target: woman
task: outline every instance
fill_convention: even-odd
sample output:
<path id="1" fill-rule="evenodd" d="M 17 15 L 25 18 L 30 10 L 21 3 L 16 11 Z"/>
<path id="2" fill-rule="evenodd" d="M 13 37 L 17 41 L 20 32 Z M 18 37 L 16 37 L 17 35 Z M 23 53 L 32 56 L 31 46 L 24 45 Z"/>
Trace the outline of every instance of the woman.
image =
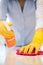
<path id="1" fill-rule="evenodd" d="M 0 20 L 4 21 L 2 20 L 6 21 L 7 16 L 6 18 L 7 13 L 9 17 L 12 22 L 13 25 L 12 28 L 15 32 L 16 39 L 17 43 L 17 46 L 21 46 L 26 45 L 32 41 L 33 36 L 35 29 L 35 22 L 36 24 L 35 20 L 36 22 L 35 18 L 36 20 L 35 13 L 35 4 L 34 0 L 2 0 L 2 2 L 0 8 L 1 13 L 0 14 Z M 26 50 L 27 49 L 25 52 L 27 52 L 28 49 L 27 47 L 29 46 L 26 46 Z M 24 47 L 20 49 L 22 50 L 21 51 L 25 48 Z M 39 33 L 41 31 L 40 29 Z M 41 44 L 37 44 L 39 45 Z M 37 30 L 36 31 L 37 33 Z M 6 34 L 6 33 L 5 32 L 5 34 Z M 35 34 L 36 36 L 36 33 Z M 38 41 L 38 40 L 37 39 L 37 41 Z M 32 43 L 32 45 L 33 45 L 33 44 Z M 40 46 L 38 46 L 38 47 L 39 47 Z M 32 46 L 32 48 L 33 48 L 33 47 Z M 35 48 L 36 48 L 36 47 L 35 46 Z M 31 49 L 31 48 L 30 47 L 30 49 Z"/>

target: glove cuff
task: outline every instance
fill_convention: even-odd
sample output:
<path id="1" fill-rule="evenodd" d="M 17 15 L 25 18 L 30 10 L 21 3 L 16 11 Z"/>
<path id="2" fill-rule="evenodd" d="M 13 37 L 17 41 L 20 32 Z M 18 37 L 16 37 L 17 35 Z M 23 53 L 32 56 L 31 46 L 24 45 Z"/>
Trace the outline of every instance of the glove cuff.
<path id="1" fill-rule="evenodd" d="M 42 31 L 39 29 L 38 31 L 37 29 L 34 35 L 33 42 L 36 42 L 37 44 L 37 42 L 41 44 L 43 43 L 43 31 Z"/>

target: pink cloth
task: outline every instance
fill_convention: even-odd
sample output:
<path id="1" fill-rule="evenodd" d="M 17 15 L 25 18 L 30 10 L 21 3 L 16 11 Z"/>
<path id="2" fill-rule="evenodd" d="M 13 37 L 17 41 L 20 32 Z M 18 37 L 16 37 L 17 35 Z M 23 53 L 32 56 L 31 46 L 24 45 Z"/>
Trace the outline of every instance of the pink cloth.
<path id="1" fill-rule="evenodd" d="M 29 56 L 34 56 L 39 55 L 43 55 L 43 51 L 38 51 L 38 53 L 36 55 L 34 50 L 31 54 L 28 53 L 20 52 L 18 48 L 16 51 L 17 51 L 16 54 L 18 55 Z"/>

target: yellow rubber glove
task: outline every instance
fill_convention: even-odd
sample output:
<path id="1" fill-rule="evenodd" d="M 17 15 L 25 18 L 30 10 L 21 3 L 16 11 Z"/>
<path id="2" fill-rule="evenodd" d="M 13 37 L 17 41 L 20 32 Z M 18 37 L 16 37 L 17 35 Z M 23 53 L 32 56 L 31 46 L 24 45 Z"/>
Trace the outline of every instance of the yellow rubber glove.
<path id="1" fill-rule="evenodd" d="M 13 24 L 9 22 L 8 25 L 8 26 L 12 26 Z"/>
<path id="2" fill-rule="evenodd" d="M 0 36 L 1 34 L 4 38 L 8 47 L 12 47 L 16 45 L 16 41 L 15 36 L 13 30 L 8 30 L 7 28 L 7 24 L 5 24 L 5 22 L 1 20 L 0 21 Z M 9 22 L 8 26 L 12 26 L 11 22 L 10 24 Z"/>
<path id="3" fill-rule="evenodd" d="M 4 36 L 5 37 L 10 37 L 14 35 L 14 33 L 9 31 L 8 30 L 5 25 L 4 22 L 5 21 L 0 20 L 0 35 Z M 10 26 L 13 24 L 9 23 L 7 24 Z"/>
<path id="4" fill-rule="evenodd" d="M 20 52 L 24 51 L 24 53 L 31 53 L 34 49 L 35 47 L 35 53 L 37 54 L 43 42 L 43 30 L 39 29 L 38 30 L 37 29 L 35 33 L 32 41 L 29 45 L 21 47 L 20 50 Z"/>

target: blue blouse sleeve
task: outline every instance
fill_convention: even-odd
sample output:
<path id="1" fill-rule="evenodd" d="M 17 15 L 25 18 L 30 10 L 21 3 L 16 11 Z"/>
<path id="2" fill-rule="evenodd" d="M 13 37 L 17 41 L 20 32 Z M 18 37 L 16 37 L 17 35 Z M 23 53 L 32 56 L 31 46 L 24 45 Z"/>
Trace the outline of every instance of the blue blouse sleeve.
<path id="1" fill-rule="evenodd" d="M 5 20 L 6 18 L 7 10 L 8 0 L 1 0 L 0 3 L 0 20 Z"/>
<path id="2" fill-rule="evenodd" d="M 37 8 L 37 0 L 34 0 L 35 8 L 36 10 Z"/>

